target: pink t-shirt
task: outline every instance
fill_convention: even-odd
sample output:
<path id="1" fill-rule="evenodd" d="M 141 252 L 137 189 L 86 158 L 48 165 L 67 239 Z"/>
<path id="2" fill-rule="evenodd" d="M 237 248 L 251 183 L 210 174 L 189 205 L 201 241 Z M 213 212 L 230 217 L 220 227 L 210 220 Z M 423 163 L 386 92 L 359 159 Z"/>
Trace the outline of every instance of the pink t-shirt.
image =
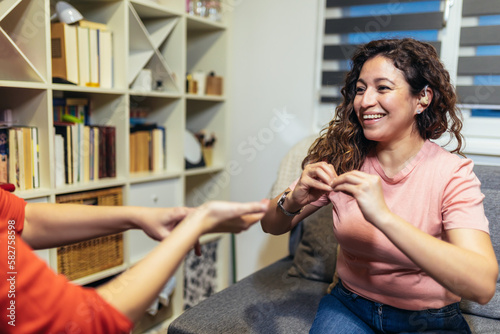
<path id="1" fill-rule="evenodd" d="M 333 228 L 341 249 L 338 256 L 337 267 L 338 274 L 347 288 L 359 295 L 371 300 L 403 309 L 418 310 L 441 307 L 459 301 L 460 297 L 450 292 L 425 273 L 397 248 L 381 231 L 365 220 L 354 198 L 342 193 L 330 192 L 311 204 L 317 206 L 324 206 L 330 202 L 334 203 L 333 218 Z M 405 168 L 392 178 L 386 176 L 375 155 L 371 155 L 366 158 L 361 171 L 381 177 L 385 200 L 391 211 L 421 230 L 439 239 L 446 240 L 445 230 L 457 228 L 477 229 L 489 233 L 487 220 L 482 203 L 484 196 L 480 190 L 480 183 L 473 171 L 473 161 L 452 154 L 430 141 L 426 141 L 419 153 Z"/>

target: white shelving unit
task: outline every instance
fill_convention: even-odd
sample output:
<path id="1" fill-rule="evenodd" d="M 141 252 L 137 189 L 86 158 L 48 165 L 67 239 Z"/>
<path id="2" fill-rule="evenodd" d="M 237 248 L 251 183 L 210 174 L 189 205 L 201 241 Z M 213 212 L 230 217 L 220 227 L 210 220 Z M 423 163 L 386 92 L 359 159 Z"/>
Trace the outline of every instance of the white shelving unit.
<path id="1" fill-rule="evenodd" d="M 228 192 L 220 186 L 227 157 L 227 121 L 228 115 L 226 97 L 185 94 L 185 74 L 199 70 L 212 71 L 227 79 L 227 28 L 224 22 L 214 22 L 185 13 L 185 0 L 119 0 L 99 1 L 75 0 L 70 2 L 87 20 L 106 24 L 112 33 L 113 49 L 113 88 L 107 89 L 52 83 L 51 70 L 50 1 L 4 0 L 0 2 L 0 97 L 0 109 L 12 109 L 15 125 L 36 126 L 39 131 L 41 188 L 14 193 L 30 202 L 55 202 L 57 195 L 114 187 L 122 187 L 124 205 L 163 206 L 198 205 L 208 199 L 228 199 Z M 55 187 L 55 158 L 52 97 L 64 95 L 89 98 L 91 102 L 91 124 L 114 126 L 116 130 L 116 177 Z M 147 121 L 166 127 L 167 162 L 165 171 L 153 173 L 130 173 L 129 133 L 130 123 L 129 109 L 135 107 L 148 108 Z M 184 160 L 184 129 L 195 131 L 204 129 L 218 137 L 214 147 L 213 166 L 186 170 Z M 139 231 L 128 231 L 125 236 L 125 265 L 76 280 L 80 284 L 86 284 L 119 272 L 142 258 L 157 244 Z M 220 255 L 218 267 L 219 289 L 226 287 L 230 280 L 230 238 L 226 235 L 206 236 L 203 241 L 219 239 Z M 177 271 L 177 284 L 169 308 L 167 323 L 182 312 L 183 267 Z M 154 81 L 161 80 L 164 88 L 160 91 L 131 88 L 142 69 L 151 69 Z M 56 270 L 55 249 L 37 252 Z"/>

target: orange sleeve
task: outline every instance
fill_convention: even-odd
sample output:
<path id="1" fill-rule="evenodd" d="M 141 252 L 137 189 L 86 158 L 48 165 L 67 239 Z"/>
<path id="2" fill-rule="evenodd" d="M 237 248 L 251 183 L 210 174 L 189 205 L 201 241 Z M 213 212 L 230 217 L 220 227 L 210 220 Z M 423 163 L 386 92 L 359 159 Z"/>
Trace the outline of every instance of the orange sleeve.
<path id="1" fill-rule="evenodd" d="M 32 249 L 23 241 L 18 232 L 22 230 L 22 224 L 16 224 L 15 240 L 9 232 L 9 220 L 24 220 L 24 210 L 25 202 L 13 195 L 0 191 L 0 268 L 1 272 L 0 297 L 0 310 L 1 315 L 0 328 L 0 333 L 104 333 L 129 333 L 133 325 L 129 319 L 102 299 L 94 289 L 85 288 L 72 284 L 63 275 L 56 275 L 46 263 L 36 256 Z M 12 240 L 16 241 L 10 250 L 15 251 L 14 262 L 8 263 L 9 255 L 7 245 Z"/>

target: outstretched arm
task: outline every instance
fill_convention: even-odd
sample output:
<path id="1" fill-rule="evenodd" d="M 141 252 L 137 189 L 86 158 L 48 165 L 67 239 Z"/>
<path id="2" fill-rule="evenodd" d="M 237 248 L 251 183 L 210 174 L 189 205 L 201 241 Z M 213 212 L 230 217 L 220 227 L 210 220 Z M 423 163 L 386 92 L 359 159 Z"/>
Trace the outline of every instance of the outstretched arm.
<path id="1" fill-rule="evenodd" d="M 201 235 L 214 232 L 232 232 L 236 233 L 246 229 L 263 217 L 268 205 L 268 201 L 248 203 L 210 202 L 203 205 L 186 217 L 172 232 L 169 237 L 165 238 L 157 247 L 135 266 L 97 290 L 100 295 L 109 303 L 128 317 L 133 321 L 137 321 L 155 298 L 174 272 L 187 252 L 191 249 Z M 113 287 L 117 281 L 127 285 L 126 289 L 117 291 Z"/>
<path id="2" fill-rule="evenodd" d="M 60 246 L 97 237 L 116 233 L 131 229 L 142 229 L 151 237 L 156 240 L 163 240 L 170 232 L 192 209 L 182 207 L 176 208 L 152 208 L 125 206 L 97 206 L 74 204 L 34 203 L 27 203 L 25 211 L 25 219 L 22 237 L 33 249 L 40 249 Z"/>

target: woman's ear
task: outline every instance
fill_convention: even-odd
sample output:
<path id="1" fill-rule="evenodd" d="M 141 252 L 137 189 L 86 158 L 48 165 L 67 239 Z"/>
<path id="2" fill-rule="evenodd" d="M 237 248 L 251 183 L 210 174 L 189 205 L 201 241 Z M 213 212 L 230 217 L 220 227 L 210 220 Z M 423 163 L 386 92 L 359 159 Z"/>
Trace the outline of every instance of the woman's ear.
<path id="1" fill-rule="evenodd" d="M 430 104 L 432 100 L 433 96 L 433 91 L 426 85 L 420 94 L 420 99 L 418 103 L 419 104 L 418 108 L 417 113 L 418 114 L 422 113 Z"/>
<path id="2" fill-rule="evenodd" d="M 421 97 L 419 102 L 424 109 L 428 107 L 428 106 L 432 100 L 433 96 L 433 91 L 426 85 L 421 93 Z"/>

